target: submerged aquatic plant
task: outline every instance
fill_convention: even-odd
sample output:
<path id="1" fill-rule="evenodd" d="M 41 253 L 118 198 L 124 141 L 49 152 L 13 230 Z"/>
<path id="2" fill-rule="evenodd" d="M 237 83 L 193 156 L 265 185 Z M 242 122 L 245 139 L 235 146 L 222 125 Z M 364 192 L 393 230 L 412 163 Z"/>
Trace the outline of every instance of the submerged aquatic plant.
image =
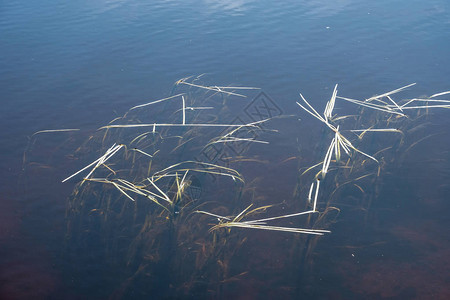
<path id="1" fill-rule="evenodd" d="M 330 233 L 329 227 L 336 219 L 342 205 L 354 205 L 367 212 L 376 194 L 377 182 L 384 168 L 395 160 L 390 151 L 407 152 L 423 139 L 408 141 L 408 133 L 416 129 L 411 121 L 420 118 L 432 108 L 450 108 L 450 100 L 436 98 L 448 95 L 450 91 L 435 94 L 430 97 L 396 101 L 393 96 L 414 84 L 362 100 L 338 96 L 337 84 L 321 115 L 301 93 L 297 105 L 323 124 L 325 143 L 315 145 L 323 154 L 314 161 L 301 162 L 296 192 L 292 199 L 261 200 L 256 191 L 260 186 L 246 180 L 242 165 L 246 163 L 268 164 L 258 156 L 246 156 L 250 148 L 271 147 L 270 140 L 261 134 L 272 131 L 266 128 L 271 119 L 248 122 L 230 121 L 226 104 L 235 98 L 242 101 L 255 87 L 229 87 L 201 84 L 199 78 L 187 77 L 176 82 L 171 96 L 133 106 L 123 116 L 116 118 L 91 135 L 75 152 L 75 156 L 84 161 L 84 167 L 72 171 L 62 182 L 78 180 L 67 206 L 67 249 L 84 249 L 98 245 L 104 249 L 103 260 L 126 266 L 118 277 L 122 284 L 116 291 L 117 296 L 127 296 L 132 281 L 147 280 L 156 282 L 149 289 L 157 291 L 157 276 L 165 276 L 177 290 L 175 294 L 194 295 L 220 295 L 220 285 L 232 282 L 245 276 L 249 271 L 234 267 L 233 257 L 252 235 L 248 230 L 296 233 L 291 252 L 294 261 L 305 262 L 314 249 L 319 237 Z M 345 103 L 358 104 L 356 113 L 339 116 L 334 108 Z M 376 143 L 377 149 L 365 150 L 367 136 L 383 135 L 383 139 Z M 356 191 L 360 197 L 349 204 L 345 200 L 345 190 Z M 77 129 L 40 130 L 31 137 L 36 138 L 40 133 L 71 132 Z M 230 150 L 235 144 L 242 145 L 238 154 Z M 97 153 L 94 160 L 91 156 L 92 152 Z M 290 209 L 282 212 L 280 206 Z M 194 266 L 194 272 L 185 265 Z"/>

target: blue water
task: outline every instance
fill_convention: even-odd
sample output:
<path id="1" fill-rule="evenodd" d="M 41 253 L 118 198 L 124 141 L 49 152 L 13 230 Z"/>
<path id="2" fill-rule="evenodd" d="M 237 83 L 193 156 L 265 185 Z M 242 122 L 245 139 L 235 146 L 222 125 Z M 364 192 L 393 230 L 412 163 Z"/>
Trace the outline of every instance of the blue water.
<path id="1" fill-rule="evenodd" d="M 70 267 L 60 260 L 65 229 L 65 200 L 74 186 L 61 186 L 58 180 L 69 172 L 63 169 L 68 159 L 62 153 L 71 153 L 71 147 L 64 148 L 59 137 L 49 138 L 47 148 L 33 148 L 43 166 L 52 162 L 51 168 L 24 176 L 22 170 L 22 154 L 27 147 L 28 137 L 38 130 L 66 128 L 95 129 L 122 114 L 130 107 L 169 95 L 175 81 L 186 76 L 203 74 L 206 84 L 255 86 L 263 89 L 285 114 L 297 114 L 306 129 L 315 122 L 295 105 L 299 91 L 316 106 L 323 107 L 335 84 L 339 83 L 339 94 L 358 99 L 368 97 L 414 82 L 416 86 L 402 94 L 405 98 L 432 94 L 450 89 L 450 2 L 443 0 L 421 1 L 253 1 L 249 0 L 129 1 L 74 1 L 64 2 L 45 0 L 41 1 L 0 1 L 0 142 L 0 216 L 1 222 L 0 299 L 30 298 L 32 294 L 44 298 L 84 298 L 88 292 L 94 299 L 112 294 L 114 283 L 107 287 L 97 286 L 96 277 L 72 284 Z M 442 134 L 420 146 L 402 170 L 393 170 L 387 175 L 385 187 L 378 197 L 379 216 L 369 233 L 349 230 L 360 220 L 346 219 L 346 214 L 332 229 L 334 234 L 317 247 L 319 262 L 312 269 L 311 277 L 298 285 L 313 298 L 423 298 L 425 294 L 436 299 L 450 297 L 445 279 L 449 264 L 448 221 L 442 211 L 448 211 L 449 174 L 449 113 L 444 110 L 435 113 L 430 129 Z M 264 268 L 274 290 L 293 298 L 302 293 L 283 287 L 283 272 L 271 273 Z M 227 290 L 220 296 L 257 297 L 260 285 L 242 284 L 235 292 Z M 297 145 L 294 139 L 280 137 L 279 142 L 286 147 L 286 154 L 268 150 L 271 161 L 283 161 Z M 283 132 L 295 132 L 289 123 L 280 125 Z M 33 185 L 24 194 L 24 184 L 31 181 Z M 38 183 L 41 176 L 48 185 L 44 187 Z M 294 164 L 288 173 L 296 175 Z M 389 244 L 377 249 L 378 242 Z M 282 260 L 282 252 L 273 255 Z"/>

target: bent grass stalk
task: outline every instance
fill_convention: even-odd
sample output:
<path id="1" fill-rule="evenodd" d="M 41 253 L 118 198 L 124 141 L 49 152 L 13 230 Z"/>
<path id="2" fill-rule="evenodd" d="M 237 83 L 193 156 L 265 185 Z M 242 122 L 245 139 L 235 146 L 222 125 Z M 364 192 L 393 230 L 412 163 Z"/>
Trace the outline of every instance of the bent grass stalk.
<path id="1" fill-rule="evenodd" d="M 231 168 L 225 167 L 218 165 L 204 162 L 192 161 L 185 161 L 183 162 L 177 163 L 166 168 L 162 170 L 155 172 L 152 177 L 158 178 L 162 177 L 181 171 L 186 171 L 188 170 L 198 172 L 202 172 L 220 175 L 226 176 L 230 176 L 234 179 L 237 179 L 243 182 L 243 179 L 240 173 L 235 170 Z M 204 168 L 178 168 L 179 167 L 187 164 L 197 166 Z"/>
<path id="2" fill-rule="evenodd" d="M 139 149 L 135 148 L 129 150 L 135 151 L 151 158 L 153 158 L 153 156 Z"/>

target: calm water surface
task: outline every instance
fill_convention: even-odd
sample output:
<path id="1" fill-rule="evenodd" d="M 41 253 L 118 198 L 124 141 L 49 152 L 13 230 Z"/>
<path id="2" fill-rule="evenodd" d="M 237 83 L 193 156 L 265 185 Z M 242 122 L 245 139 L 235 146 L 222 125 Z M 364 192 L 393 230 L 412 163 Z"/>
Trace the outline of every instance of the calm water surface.
<path id="1" fill-rule="evenodd" d="M 133 106 L 170 95 L 175 81 L 186 76 L 205 74 L 202 79 L 206 84 L 256 86 L 266 92 L 284 114 L 297 116 L 275 124 L 280 134 L 272 140 L 273 147 L 258 153 L 272 164 L 270 172 L 277 188 L 269 189 L 263 181 L 258 187 L 276 203 L 292 197 L 298 173 L 298 160 L 282 162 L 307 150 L 313 139 L 311 131 L 318 124 L 296 105 L 299 91 L 317 107 L 323 107 L 335 84 L 339 83 L 339 95 L 362 99 L 414 82 L 418 84 L 402 94 L 404 98 L 430 95 L 450 89 L 450 2 L 443 0 L 421 1 L 254 1 L 250 0 L 128 1 L 76 1 L 64 2 L 44 0 L 40 1 L 0 1 L 0 76 L 1 100 L 0 137 L 0 299 L 56 298 L 99 299 L 112 297 L 123 282 L 114 281 L 114 263 L 107 266 L 96 256 L 102 249 L 81 249 L 92 254 L 90 261 L 81 256 L 66 260 L 67 247 L 63 242 L 66 231 L 66 200 L 76 183 L 62 185 L 59 181 L 86 162 L 70 163 L 70 153 L 96 129 Z M 298 299 L 302 297 L 339 299 L 364 298 L 411 299 L 450 299 L 448 272 L 450 267 L 449 244 L 450 143 L 449 111 L 437 109 L 425 122 L 427 126 L 415 140 L 434 134 L 398 160 L 396 167 L 387 168 L 369 212 L 370 222 L 342 206 L 341 214 L 330 228 L 334 232 L 319 240 L 306 272 L 298 277 L 294 267 L 287 267 L 283 247 L 265 246 L 267 240 L 273 239 L 283 245 L 294 238 L 289 234 L 255 234 L 247 247 L 235 257 L 249 275 L 237 279 L 215 294 L 198 294 L 225 298 L 272 298 L 279 295 Z M 136 282 L 123 297 L 147 298 L 158 297 L 195 297 L 191 295 L 154 291 L 146 292 L 146 282 Z M 37 130 L 77 127 L 87 134 L 44 136 L 37 144 L 28 145 L 29 137 Z M 32 148 L 31 164 L 23 170 L 23 152 Z M 378 142 L 374 141 L 366 150 L 376 153 Z M 250 176 L 267 171 L 256 169 L 245 170 Z M 238 116 L 244 106 L 238 107 L 229 115 Z"/>

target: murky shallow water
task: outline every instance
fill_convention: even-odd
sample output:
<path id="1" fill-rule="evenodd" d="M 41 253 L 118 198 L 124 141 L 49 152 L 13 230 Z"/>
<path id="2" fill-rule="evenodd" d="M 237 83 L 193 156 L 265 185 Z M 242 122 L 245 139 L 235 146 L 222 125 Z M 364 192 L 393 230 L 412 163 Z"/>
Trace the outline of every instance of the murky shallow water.
<path id="1" fill-rule="evenodd" d="M 69 298 L 148 297 L 263 298 L 308 296 L 314 298 L 447 298 L 449 293 L 445 279 L 448 268 L 448 210 L 449 150 L 448 111 L 436 111 L 414 124 L 426 127 L 408 127 L 407 143 L 425 140 L 410 148 L 406 145 L 387 152 L 383 172 L 375 186 L 366 181 L 359 184 L 369 199 L 356 187 L 343 189 L 332 203 L 342 211 L 326 225 L 332 232 L 315 242 L 291 233 L 257 232 L 237 228 L 221 238 L 230 241 L 214 256 L 208 256 L 212 235 L 207 231 L 215 219 L 199 218 L 197 225 L 190 216 L 178 232 L 191 238 L 179 238 L 176 246 L 158 237 L 158 232 L 149 233 L 148 240 L 160 240 L 161 246 L 148 246 L 150 256 L 160 255 L 159 263 L 151 265 L 157 259 L 136 255 L 133 264 L 125 267 L 136 228 L 125 222 L 132 214 L 100 224 L 94 211 L 85 214 L 87 220 L 77 229 L 68 230 L 67 225 L 82 214 L 66 214 L 67 203 L 77 180 L 61 185 L 60 180 L 97 157 L 111 145 L 85 147 L 79 152 L 74 151 L 101 127 L 133 106 L 171 95 L 174 81 L 187 76 L 207 73 L 202 79 L 204 84 L 253 86 L 260 87 L 275 105 L 271 112 L 291 116 L 269 122 L 266 128 L 280 132 L 258 132 L 258 138 L 269 141 L 271 145 L 253 144 L 249 149 L 231 148 L 220 159 L 197 149 L 205 144 L 202 139 L 190 150 L 216 162 L 230 163 L 227 158 L 242 155 L 255 161 L 232 163 L 247 179 L 241 195 L 229 181 L 222 181 L 202 185 L 202 196 L 223 203 L 216 213 L 233 214 L 252 202 L 258 205 L 281 204 L 273 208 L 272 215 L 301 210 L 300 196 L 295 195 L 297 183 L 310 185 L 298 178 L 305 168 L 323 159 L 329 142 L 326 132 L 319 122 L 295 105 L 300 91 L 321 113 L 335 83 L 339 83 L 339 95 L 362 99 L 414 82 L 419 84 L 401 94 L 400 99 L 433 94 L 449 89 L 449 6 L 445 1 L 419 2 L 380 2 L 368 4 L 360 1 L 310 2 L 285 1 L 281 4 L 247 1 L 157 1 L 150 4 L 114 1 L 56 4 L 51 1 L 37 4 L 13 1 L 0 6 L 0 83 L 2 88 L 1 149 L 1 295 L 5 299 L 40 297 Z M 228 101 L 213 112 L 223 123 L 237 120 L 248 123 L 263 115 L 250 104 L 259 93 L 251 92 L 247 100 Z M 373 154 L 396 141 L 393 136 L 367 139 L 363 150 Z M 80 128 L 80 132 L 40 135 L 27 146 L 28 138 L 39 129 Z M 344 115 L 354 109 L 343 103 L 337 112 Z M 93 210 L 97 199 L 95 194 L 85 198 Z M 179 157 L 190 157 L 192 153 L 179 150 Z M 161 249 L 168 249 L 173 260 L 162 254 Z M 304 245 L 313 245 L 307 257 Z M 123 196 L 116 203 L 126 205 Z M 186 227 L 196 234 L 186 235 Z M 26 164 L 21 164 L 27 149 Z M 207 136 L 216 132 L 200 131 Z"/>

